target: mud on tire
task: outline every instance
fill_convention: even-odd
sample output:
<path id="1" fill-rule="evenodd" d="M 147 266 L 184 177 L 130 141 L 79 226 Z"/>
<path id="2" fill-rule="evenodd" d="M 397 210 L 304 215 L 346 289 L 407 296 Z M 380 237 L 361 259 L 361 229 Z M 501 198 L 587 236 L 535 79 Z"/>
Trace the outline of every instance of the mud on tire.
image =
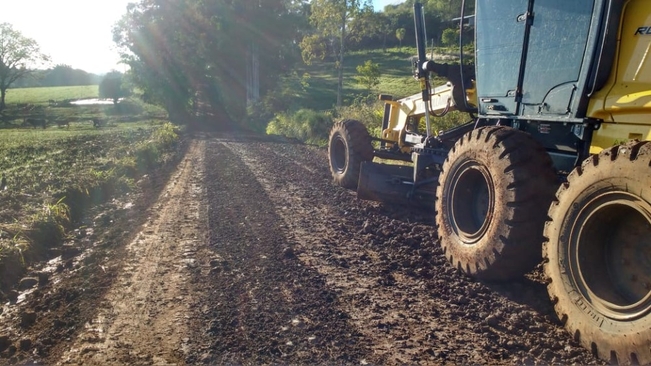
<path id="1" fill-rule="evenodd" d="M 651 142 L 638 142 L 607 149 L 597 156 L 592 156 L 570 174 L 567 183 L 559 188 L 556 201 L 550 206 L 548 223 L 544 232 L 548 241 L 544 244 L 545 273 L 550 280 L 548 291 L 560 319 L 576 340 L 599 357 L 616 364 L 651 364 Z"/>
<path id="2" fill-rule="evenodd" d="M 453 266 L 469 275 L 486 280 L 504 280 L 519 276 L 532 269 L 541 258 L 542 233 L 546 217 L 546 210 L 553 197 L 557 179 L 552 167 L 551 160 L 543 147 L 528 134 L 511 128 L 491 126 L 473 130 L 457 141 L 444 163 L 440 177 L 436 203 L 438 235 L 446 257 Z"/>
<path id="3" fill-rule="evenodd" d="M 356 189 L 359 177 L 360 166 L 363 161 L 371 161 L 373 158 L 373 148 L 371 142 L 371 138 L 366 128 L 361 122 L 354 120 L 344 120 L 335 123 L 330 133 L 328 150 L 329 154 L 329 164 L 331 173 L 336 184 L 345 188 Z"/>

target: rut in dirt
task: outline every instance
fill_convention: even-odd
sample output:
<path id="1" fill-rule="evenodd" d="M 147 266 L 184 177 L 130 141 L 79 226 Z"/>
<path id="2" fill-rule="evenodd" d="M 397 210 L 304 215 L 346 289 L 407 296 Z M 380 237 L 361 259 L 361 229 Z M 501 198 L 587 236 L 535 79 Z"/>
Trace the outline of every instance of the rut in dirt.
<path id="1" fill-rule="evenodd" d="M 465 277 L 447 264 L 436 238 L 432 212 L 414 210 L 357 200 L 353 192 L 332 185 L 324 150 L 297 144 L 234 138 L 220 141 L 208 149 L 220 160 L 233 160 L 227 173 L 215 173 L 213 182 L 231 181 L 237 188 L 221 187 L 211 191 L 211 229 L 214 242 L 220 243 L 220 230 L 227 232 L 235 227 L 232 217 L 239 215 L 243 232 L 231 236 L 250 235 L 244 247 L 225 241 L 243 253 L 253 253 L 271 244 L 274 257 L 282 266 L 283 276 L 274 277 L 276 285 L 261 285 L 262 288 L 280 289 L 279 283 L 305 283 L 304 270 L 322 280 L 324 289 L 335 298 L 326 308 L 345 314 L 347 326 L 354 330 L 357 354 L 350 359 L 373 364 L 410 364 L 471 363 L 494 364 L 530 363 L 600 363 L 595 358 L 573 341 L 561 326 L 547 297 L 544 284 L 537 281 L 538 275 L 508 284 L 483 284 Z M 245 289 L 254 281 L 245 278 L 243 287 L 236 285 L 239 303 L 248 304 L 251 297 Z M 267 338 L 246 327 L 240 329 L 242 339 L 266 342 Z M 234 356 L 233 360 L 261 360 L 249 352 L 254 347 L 251 343 Z M 290 349 L 278 358 L 262 358 L 266 360 L 304 362 L 305 358 L 295 358 Z M 252 266 L 242 265 L 240 279 L 251 275 L 261 262 L 252 259 Z M 268 308 L 250 304 L 257 313 L 249 312 L 257 318 L 267 319 Z M 235 205 L 225 222 L 220 219 L 231 204 Z M 249 203 L 239 207 L 236 202 L 248 202 L 258 208 L 252 212 Z M 306 360 L 339 360 L 324 357 Z M 280 254 L 289 251 L 295 259 Z M 232 315 L 238 315 L 245 307 L 239 308 Z M 333 316 L 318 317 L 325 322 Z M 213 168 L 225 166 L 216 161 Z M 225 194 L 234 194 L 228 202 Z M 274 333 L 272 339 L 279 339 L 279 334 Z M 259 326 L 268 335 L 267 328 Z M 230 319 L 220 315 L 217 319 Z"/>
<path id="2" fill-rule="evenodd" d="M 147 221 L 133 240 L 126 246 L 124 260 L 117 278 L 99 306 L 98 314 L 86 324 L 76 340 L 60 358 L 58 365 L 95 365 L 118 364 L 141 365 L 177 365 L 184 362 L 188 341 L 188 315 L 196 302 L 192 285 L 193 270 L 197 268 L 195 256 L 198 248 L 206 240 L 207 232 L 202 206 L 205 202 L 203 187 L 203 157 L 205 153 L 205 141 L 194 141 L 165 188 L 159 199 L 149 211 Z"/>
<path id="3" fill-rule="evenodd" d="M 214 182 L 208 189 L 209 205 L 210 245 L 214 253 L 212 276 L 207 284 L 213 306 L 205 316 L 208 325 L 206 332 L 215 339 L 203 352 L 199 360 L 189 358 L 189 364 L 196 361 L 212 363 L 268 363 L 275 362 L 306 363 L 361 363 L 368 351 L 368 346 L 362 336 L 349 322 L 349 315 L 342 311 L 337 296 L 328 288 L 322 275 L 297 260 L 294 240 L 285 234 L 283 220 L 276 212 L 276 207 L 253 174 L 225 144 L 219 141 L 211 141 L 207 149 L 210 153 L 206 160 L 207 181 Z"/>

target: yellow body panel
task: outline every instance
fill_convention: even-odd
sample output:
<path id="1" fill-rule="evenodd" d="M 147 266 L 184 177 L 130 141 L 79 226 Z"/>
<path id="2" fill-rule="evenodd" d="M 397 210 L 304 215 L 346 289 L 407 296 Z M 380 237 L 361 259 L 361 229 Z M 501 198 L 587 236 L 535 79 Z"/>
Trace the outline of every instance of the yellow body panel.
<path id="1" fill-rule="evenodd" d="M 651 2 L 647 0 L 631 0 L 625 5 L 618 40 L 614 68 L 606 85 L 592 97 L 588 109 L 587 116 L 604 120 L 600 129 L 595 131 L 591 145 L 590 153 L 598 153 L 603 149 L 632 139 L 651 140 L 651 35 L 646 32 L 639 32 L 641 28 L 647 27 L 651 28 Z"/>
<path id="2" fill-rule="evenodd" d="M 382 139 L 390 141 L 395 141 L 404 153 L 409 153 L 413 144 L 405 143 L 404 138 L 408 126 L 407 125 L 410 117 L 419 118 L 425 114 L 425 106 L 422 99 L 422 94 L 420 93 L 395 101 L 388 101 L 384 102 L 391 105 L 391 109 L 388 128 L 382 130 Z M 448 84 L 435 88 L 430 94 L 431 101 L 430 105 L 434 113 L 439 113 L 446 108 L 454 109 L 454 103 L 452 100 L 452 84 Z"/>
<path id="3" fill-rule="evenodd" d="M 392 141 L 398 144 L 402 152 L 410 154 L 413 144 L 405 142 L 404 138 L 407 132 L 408 124 L 410 118 L 418 119 L 425 115 L 425 106 L 422 100 L 422 94 L 420 93 L 395 101 L 385 101 L 385 103 L 391 105 L 388 127 L 382 131 L 382 139 L 386 141 Z M 435 88 L 430 93 L 430 112 L 436 114 L 446 111 L 457 110 L 453 98 L 453 86 L 450 82 Z M 477 104 L 476 88 L 474 80 L 470 89 L 466 89 L 467 103 L 475 107 Z"/>

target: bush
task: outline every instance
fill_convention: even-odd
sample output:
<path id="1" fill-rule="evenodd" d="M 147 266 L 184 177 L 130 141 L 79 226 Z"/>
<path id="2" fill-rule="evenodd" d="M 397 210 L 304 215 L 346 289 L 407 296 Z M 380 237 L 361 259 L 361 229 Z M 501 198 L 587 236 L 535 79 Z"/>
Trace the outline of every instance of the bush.
<path id="1" fill-rule="evenodd" d="M 281 135 L 302 141 L 321 145 L 327 141 L 330 129 L 332 125 L 332 119 L 330 115 L 326 113 L 305 109 L 301 109 L 295 112 L 284 112 L 276 115 L 272 121 L 268 125 L 266 130 L 267 134 Z"/>
<path id="2" fill-rule="evenodd" d="M 363 123 L 367 128 L 371 136 L 379 137 L 381 134 L 381 129 L 384 110 L 384 103 L 375 99 L 375 95 L 373 98 L 365 97 L 357 97 L 350 105 L 337 108 L 336 113 L 338 117 L 357 120 Z"/>
<path id="3" fill-rule="evenodd" d="M 99 97 L 113 99 L 115 105 L 117 104 L 119 99 L 131 95 L 131 91 L 128 84 L 124 81 L 124 76 L 121 72 L 113 71 L 105 75 L 101 81 L 98 88 Z"/>
<path id="4" fill-rule="evenodd" d="M 448 130 L 455 127 L 459 126 L 469 121 L 471 119 L 467 113 L 456 111 L 452 111 L 441 117 L 437 117 L 431 116 L 430 120 L 431 124 L 432 134 L 437 135 L 439 132 Z M 419 132 L 425 135 L 426 127 L 426 122 L 424 116 L 419 122 Z"/>
<path id="5" fill-rule="evenodd" d="M 359 65 L 356 67 L 357 73 L 355 77 L 358 83 L 362 84 L 367 90 L 369 92 L 379 84 L 381 75 L 380 66 L 378 63 L 374 63 L 370 60 L 367 60 L 363 65 Z"/>
<path id="6" fill-rule="evenodd" d="M 180 129 L 179 127 L 169 122 L 166 122 L 153 132 L 153 137 L 155 144 L 160 146 L 164 149 L 169 149 L 173 147 L 179 139 L 179 135 Z"/>
<path id="7" fill-rule="evenodd" d="M 446 46 L 450 47 L 458 45 L 459 36 L 459 32 L 458 29 L 451 29 L 449 28 L 444 30 L 442 34 L 441 39 L 443 45 Z"/>
<path id="8" fill-rule="evenodd" d="M 247 115 L 243 125 L 251 130 L 259 132 L 265 132 L 269 123 L 274 120 L 275 116 L 282 111 L 297 110 L 301 108 L 300 102 L 301 98 L 306 92 L 309 83 L 310 75 L 306 73 L 300 75 L 295 71 L 286 75 L 281 76 L 281 80 L 273 91 L 269 92 L 260 100 L 247 108 Z"/>
<path id="9" fill-rule="evenodd" d="M 139 115 L 143 113 L 144 109 L 141 102 L 131 98 L 127 98 L 122 100 L 118 103 L 114 105 L 113 111 L 109 111 L 107 114 L 114 113 L 120 115 Z"/>

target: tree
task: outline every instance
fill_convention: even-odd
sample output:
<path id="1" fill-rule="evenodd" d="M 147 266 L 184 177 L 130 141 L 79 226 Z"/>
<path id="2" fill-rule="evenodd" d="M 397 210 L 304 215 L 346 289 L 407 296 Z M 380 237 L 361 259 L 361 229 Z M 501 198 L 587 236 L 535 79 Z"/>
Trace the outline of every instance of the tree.
<path id="1" fill-rule="evenodd" d="M 344 58 L 349 42 L 361 38 L 366 30 L 364 21 L 366 16 L 373 13 L 372 3 L 368 0 L 312 0 L 310 20 L 314 26 L 317 33 L 305 38 L 301 44 L 302 54 L 306 63 L 310 63 L 313 56 L 311 49 L 321 50 L 323 47 L 314 47 L 315 44 L 323 44 L 329 40 L 336 44 L 335 52 L 337 60 L 335 64 L 338 73 L 337 96 L 337 107 L 342 105 Z M 324 55 L 316 55 L 321 59 Z"/>
<path id="2" fill-rule="evenodd" d="M 8 23 L 0 23 L 0 113 L 6 108 L 5 100 L 7 89 L 18 79 L 29 75 L 33 73 L 36 66 L 49 61 L 49 57 L 41 52 L 39 46 L 35 40 L 26 37 L 16 30 Z"/>
<path id="3" fill-rule="evenodd" d="M 396 31 L 396 37 L 399 41 L 399 47 L 401 48 L 402 41 L 404 38 L 406 34 L 406 29 L 404 28 L 398 28 Z"/>
<path id="4" fill-rule="evenodd" d="M 99 98 L 109 98 L 113 100 L 114 105 L 118 104 L 119 99 L 130 95 L 130 90 L 125 84 L 124 75 L 117 71 L 113 71 L 106 74 L 102 80 L 99 85 Z"/>
<path id="5" fill-rule="evenodd" d="M 459 38 L 459 30 L 455 29 L 448 28 L 443 31 L 441 39 L 443 45 L 450 47 L 456 45 Z"/>
<path id="6" fill-rule="evenodd" d="M 391 34 L 393 27 L 393 20 L 384 13 L 377 13 L 377 25 L 378 33 L 382 40 L 382 46 L 383 52 L 386 52 L 387 46 L 387 36 Z"/>
<path id="7" fill-rule="evenodd" d="M 362 65 L 358 65 L 356 68 L 358 74 L 356 78 L 358 82 L 366 87 L 369 94 L 373 88 L 379 84 L 379 79 L 381 75 L 380 67 L 378 63 L 374 63 L 370 60 L 368 60 Z"/>
<path id="8" fill-rule="evenodd" d="M 39 85 L 42 86 L 67 86 L 90 85 L 97 85 L 97 83 L 100 79 L 91 74 L 79 69 L 74 69 L 68 65 L 60 64 L 49 70 L 45 70 L 41 77 Z"/>
<path id="9" fill-rule="evenodd" d="M 239 121 L 245 116 L 252 72 L 255 76 L 256 95 L 272 90 L 280 76 L 289 71 L 297 58 L 296 45 L 299 38 L 295 33 L 300 24 L 292 19 L 304 9 L 304 2 L 287 0 L 201 0 L 142 0 L 130 4 L 125 15 L 114 29 L 114 39 L 120 48 L 123 61 L 130 66 L 130 76 L 146 100 L 163 105 L 174 120 L 187 117 L 192 107 L 192 101 L 200 97 L 203 105 L 210 107 L 213 114 Z"/>

